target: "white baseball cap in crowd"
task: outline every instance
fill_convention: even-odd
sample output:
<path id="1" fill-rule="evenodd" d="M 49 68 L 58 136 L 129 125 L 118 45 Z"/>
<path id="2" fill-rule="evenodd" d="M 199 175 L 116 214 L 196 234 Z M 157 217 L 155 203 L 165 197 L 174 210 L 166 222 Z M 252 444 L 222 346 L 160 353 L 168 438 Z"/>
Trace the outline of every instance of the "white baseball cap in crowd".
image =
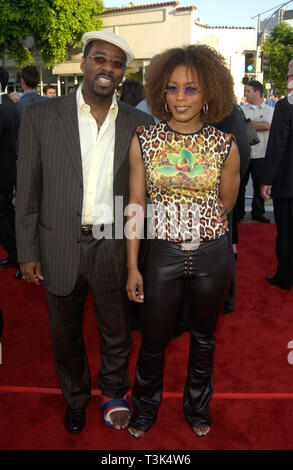
<path id="1" fill-rule="evenodd" d="M 112 44 L 118 47 L 125 53 L 126 57 L 126 66 L 133 60 L 135 56 L 133 51 L 127 42 L 123 38 L 119 36 L 114 33 L 107 31 L 92 31 L 90 32 L 85 32 L 82 38 L 83 40 L 83 45 L 82 50 L 83 54 L 87 44 L 95 40 L 101 40 Z"/>

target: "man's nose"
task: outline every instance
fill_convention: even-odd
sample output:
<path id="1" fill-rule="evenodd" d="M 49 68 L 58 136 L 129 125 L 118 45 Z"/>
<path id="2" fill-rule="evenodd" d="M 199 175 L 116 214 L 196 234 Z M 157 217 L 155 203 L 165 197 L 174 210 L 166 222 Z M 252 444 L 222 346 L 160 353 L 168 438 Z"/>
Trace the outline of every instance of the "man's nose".
<path id="1" fill-rule="evenodd" d="M 105 63 L 101 66 L 102 69 L 106 71 L 112 71 L 114 70 L 114 66 L 112 61 L 110 59 L 106 59 Z"/>

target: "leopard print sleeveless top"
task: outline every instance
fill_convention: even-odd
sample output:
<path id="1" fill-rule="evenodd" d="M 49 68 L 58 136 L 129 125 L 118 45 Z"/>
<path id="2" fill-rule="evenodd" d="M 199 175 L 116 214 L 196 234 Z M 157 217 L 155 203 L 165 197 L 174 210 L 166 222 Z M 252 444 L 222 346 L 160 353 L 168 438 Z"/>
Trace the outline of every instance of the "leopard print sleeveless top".
<path id="1" fill-rule="evenodd" d="M 209 125 L 205 125 L 198 132 L 191 134 L 184 134 L 178 133 L 171 129 L 166 122 L 160 122 L 150 126 L 139 126 L 136 130 L 141 149 L 145 167 L 148 195 L 151 201 L 151 214 L 148 206 L 148 215 L 151 221 L 148 238 L 158 238 L 179 243 L 184 242 L 195 242 L 200 243 L 221 237 L 225 232 L 222 224 L 218 222 L 217 217 L 219 210 L 218 201 L 221 170 L 231 148 L 233 137 L 229 134 L 224 133 Z"/>

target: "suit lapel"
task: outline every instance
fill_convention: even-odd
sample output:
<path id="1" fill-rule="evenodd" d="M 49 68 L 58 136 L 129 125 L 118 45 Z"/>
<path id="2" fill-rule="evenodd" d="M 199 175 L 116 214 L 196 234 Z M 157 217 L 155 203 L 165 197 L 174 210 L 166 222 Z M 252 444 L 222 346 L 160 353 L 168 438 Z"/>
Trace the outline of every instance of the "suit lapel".
<path id="1" fill-rule="evenodd" d="M 77 173 L 82 181 L 82 164 L 80 144 L 76 100 L 76 92 L 61 98 L 57 101 L 58 113 L 57 122 L 56 122 L 60 139 L 66 145 L 68 157 Z"/>
<path id="2" fill-rule="evenodd" d="M 128 110 L 122 107 L 118 102 L 119 110 L 116 120 L 115 144 L 114 157 L 114 177 L 116 176 L 123 161 L 125 157 L 125 153 L 126 153 L 129 147 L 132 133 L 132 129 L 129 123 L 129 114 Z"/>

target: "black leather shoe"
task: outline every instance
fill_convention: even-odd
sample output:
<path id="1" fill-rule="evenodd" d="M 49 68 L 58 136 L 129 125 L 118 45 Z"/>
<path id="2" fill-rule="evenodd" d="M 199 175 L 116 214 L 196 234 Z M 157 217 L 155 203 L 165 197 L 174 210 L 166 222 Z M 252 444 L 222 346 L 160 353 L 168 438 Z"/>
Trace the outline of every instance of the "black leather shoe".
<path id="1" fill-rule="evenodd" d="M 252 219 L 259 222 L 264 223 L 270 223 L 270 219 L 267 218 L 262 215 L 261 216 L 255 217 L 252 216 Z"/>
<path id="2" fill-rule="evenodd" d="M 270 275 L 266 275 L 266 279 L 270 284 L 275 285 L 276 285 L 275 281 L 274 280 L 274 276 L 269 274 Z"/>
<path id="3" fill-rule="evenodd" d="M 285 290 L 290 290 L 291 286 L 290 287 L 288 286 L 286 287 L 279 284 L 275 279 L 273 275 L 266 275 L 266 280 L 271 284 Z"/>
<path id="4" fill-rule="evenodd" d="M 15 279 L 19 280 L 23 279 L 22 273 L 19 269 L 14 275 Z"/>
<path id="5" fill-rule="evenodd" d="M 11 260 L 8 259 L 10 258 L 8 258 L 0 260 L 0 267 L 18 267 L 18 265 L 17 261 Z"/>
<path id="6" fill-rule="evenodd" d="M 75 410 L 69 407 L 68 406 L 65 416 L 64 421 L 66 429 L 71 433 L 78 433 L 82 431 L 86 423 L 86 421 L 85 408 L 80 408 Z"/>

